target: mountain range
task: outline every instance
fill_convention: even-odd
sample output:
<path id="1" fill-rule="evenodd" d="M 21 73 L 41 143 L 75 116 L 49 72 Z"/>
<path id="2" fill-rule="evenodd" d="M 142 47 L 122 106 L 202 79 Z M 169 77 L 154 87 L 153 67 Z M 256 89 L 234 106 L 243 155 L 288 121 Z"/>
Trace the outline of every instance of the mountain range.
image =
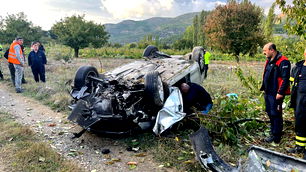
<path id="1" fill-rule="evenodd" d="M 137 21 L 131 20 L 125 20 L 119 23 L 115 24 L 105 24 L 105 30 L 109 33 L 110 37 L 109 41 L 112 43 L 118 43 L 122 44 L 134 42 L 137 42 L 142 39 L 147 35 L 151 35 L 154 37 L 158 37 L 161 39 L 165 39 L 179 35 L 183 34 L 185 31 L 185 29 L 193 23 L 193 17 L 199 14 L 199 12 L 195 12 L 193 13 L 189 13 L 178 16 L 173 18 L 167 17 L 155 17 L 144 20 Z"/>

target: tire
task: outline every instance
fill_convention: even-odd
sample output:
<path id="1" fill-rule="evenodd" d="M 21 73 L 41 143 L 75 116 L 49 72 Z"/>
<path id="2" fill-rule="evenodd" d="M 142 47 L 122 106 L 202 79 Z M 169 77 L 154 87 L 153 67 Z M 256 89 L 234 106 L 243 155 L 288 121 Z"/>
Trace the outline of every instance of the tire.
<path id="1" fill-rule="evenodd" d="M 146 47 L 143 53 L 143 57 L 151 57 L 152 59 L 154 52 L 155 52 L 159 51 L 157 47 L 152 45 L 150 45 Z"/>
<path id="2" fill-rule="evenodd" d="M 205 54 L 204 52 L 204 48 L 200 46 L 196 46 L 198 47 L 194 47 L 192 51 L 192 59 L 196 61 L 199 64 L 201 73 L 204 71 L 204 67 L 205 63 L 204 54 Z"/>
<path id="3" fill-rule="evenodd" d="M 99 75 L 99 74 L 96 68 L 92 66 L 82 66 L 77 70 L 74 81 L 74 88 L 79 89 L 80 89 L 84 86 L 91 88 L 91 87 L 90 78 L 89 80 L 88 76 L 98 77 Z"/>
<path id="4" fill-rule="evenodd" d="M 145 79 L 145 85 L 144 83 L 145 89 L 145 97 L 148 102 L 148 103 L 152 103 L 157 106 L 159 107 L 163 106 L 164 101 L 165 97 L 164 88 L 163 83 L 159 74 L 157 71 L 153 71 L 146 74 Z"/>

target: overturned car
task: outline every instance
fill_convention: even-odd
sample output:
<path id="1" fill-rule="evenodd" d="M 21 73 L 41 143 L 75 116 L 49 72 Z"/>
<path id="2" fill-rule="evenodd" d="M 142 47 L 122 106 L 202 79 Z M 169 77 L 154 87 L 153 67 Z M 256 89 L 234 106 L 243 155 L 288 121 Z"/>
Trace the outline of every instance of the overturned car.
<path id="1" fill-rule="evenodd" d="M 77 71 L 74 80 L 74 85 L 70 93 L 73 98 L 73 102 L 71 106 L 72 112 L 68 119 L 80 125 L 84 129 L 74 136 L 78 137 L 86 131 L 104 134 L 127 134 L 143 130 L 152 129 L 156 121 L 158 112 L 162 109 L 167 99 L 172 92 L 173 88 L 178 87 L 181 82 L 192 82 L 202 84 L 204 77 L 204 58 L 205 50 L 201 47 L 195 47 L 192 52 L 185 55 L 175 55 L 171 56 L 161 52 L 154 46 L 148 46 L 144 51 L 143 55 L 145 58 L 116 68 L 103 74 L 99 74 L 94 66 L 82 66 Z M 183 105 L 180 99 L 175 111 L 183 112 Z M 177 98 L 181 99 L 180 92 Z"/>

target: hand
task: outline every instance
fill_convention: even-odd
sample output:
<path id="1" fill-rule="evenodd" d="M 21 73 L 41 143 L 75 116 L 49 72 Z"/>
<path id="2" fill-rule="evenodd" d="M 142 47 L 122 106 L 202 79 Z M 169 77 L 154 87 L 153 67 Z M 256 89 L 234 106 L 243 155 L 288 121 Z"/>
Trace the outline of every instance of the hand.
<path id="1" fill-rule="evenodd" d="M 280 94 L 277 94 L 276 96 L 276 100 L 280 100 L 283 99 L 284 96 Z"/>

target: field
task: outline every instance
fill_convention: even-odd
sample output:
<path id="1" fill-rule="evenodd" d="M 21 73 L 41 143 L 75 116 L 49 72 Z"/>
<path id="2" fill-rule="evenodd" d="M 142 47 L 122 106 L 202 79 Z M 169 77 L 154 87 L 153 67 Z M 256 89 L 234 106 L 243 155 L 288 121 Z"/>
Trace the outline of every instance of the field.
<path id="1" fill-rule="evenodd" d="M 251 145 L 257 145 L 281 152 L 285 154 L 287 148 L 294 146 L 293 137 L 293 112 L 287 108 L 284 111 L 285 120 L 283 141 L 279 144 L 267 144 L 262 141 L 269 134 L 268 123 L 258 123 L 254 121 L 242 123 L 233 127 L 231 124 L 240 119 L 247 118 L 254 118 L 267 121 L 268 119 L 264 112 L 262 93 L 259 90 L 260 82 L 262 75 L 264 62 L 241 61 L 240 64 L 230 61 L 212 61 L 209 67 L 208 76 L 203 85 L 212 95 L 214 106 L 209 115 L 205 116 L 197 114 L 197 118 L 190 118 L 184 119 L 184 122 L 174 127 L 167 135 L 160 137 L 156 137 L 150 133 L 147 133 L 118 140 L 123 145 L 134 145 L 133 140 L 138 140 L 139 147 L 153 155 L 154 160 L 166 167 L 172 167 L 187 171 L 200 171 L 199 163 L 194 160 L 194 155 L 188 135 L 201 125 L 209 129 L 211 134 L 214 146 L 216 150 L 223 159 L 233 165 L 237 165 L 239 159 L 245 160 L 247 154 L 246 150 Z M 79 66 L 86 65 L 93 65 L 101 72 L 107 71 L 123 64 L 133 61 L 133 59 L 119 58 L 90 58 L 70 59 L 66 61 L 57 57 L 61 55 L 49 51 L 48 58 L 48 65 L 46 65 L 46 83 L 35 83 L 32 77 L 29 67 L 26 67 L 25 73 L 25 77 L 28 83 L 22 86 L 27 90 L 21 95 L 33 98 L 50 107 L 55 111 L 61 112 L 67 116 L 69 113 L 68 106 L 70 102 L 69 90 L 73 81 L 74 75 Z M 12 85 L 9 80 L 9 76 L 7 68 L 2 61 L 5 79 L 2 83 L 12 87 L 9 91 L 14 92 Z M 238 99 L 231 99 L 225 95 L 229 93 L 234 93 L 238 94 Z M 191 122 L 192 127 L 188 126 Z"/>

